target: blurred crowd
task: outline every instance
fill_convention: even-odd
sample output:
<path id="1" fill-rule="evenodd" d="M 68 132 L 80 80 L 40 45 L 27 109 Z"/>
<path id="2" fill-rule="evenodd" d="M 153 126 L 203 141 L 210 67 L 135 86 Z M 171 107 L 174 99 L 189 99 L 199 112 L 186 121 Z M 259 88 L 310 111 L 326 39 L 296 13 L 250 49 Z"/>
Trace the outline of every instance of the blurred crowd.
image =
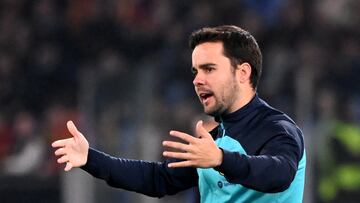
<path id="1" fill-rule="evenodd" d="M 360 74 L 360 1 L 354 0 L 335 1 L 331 0 L 312 1 L 308 0 L 225 0 L 219 1 L 117 0 L 0 0 L 0 177 L 36 177 L 43 179 L 58 177 L 63 167 L 57 165 L 50 143 L 56 139 L 69 137 L 65 124 L 67 120 L 74 120 L 89 139 L 91 144 L 113 155 L 154 160 L 161 160 L 161 140 L 166 138 L 169 128 L 190 132 L 198 118 L 209 119 L 203 115 L 192 86 L 191 61 L 191 51 L 188 47 L 188 36 L 192 31 L 201 27 L 228 24 L 238 25 L 250 31 L 258 41 L 263 53 L 264 61 L 263 77 L 258 90 L 260 95 L 272 105 L 291 115 L 304 130 L 310 156 L 308 165 L 311 172 L 311 197 L 306 201 L 323 202 L 359 202 L 360 177 L 360 83 L 357 78 Z"/>

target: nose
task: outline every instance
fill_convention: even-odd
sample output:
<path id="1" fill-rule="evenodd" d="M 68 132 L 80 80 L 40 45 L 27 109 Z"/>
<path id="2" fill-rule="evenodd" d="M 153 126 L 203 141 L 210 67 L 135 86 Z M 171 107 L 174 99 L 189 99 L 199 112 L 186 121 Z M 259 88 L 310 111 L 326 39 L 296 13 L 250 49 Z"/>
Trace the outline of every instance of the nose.
<path id="1" fill-rule="evenodd" d="M 198 73 L 195 77 L 193 81 L 194 86 L 204 85 L 205 83 L 205 81 L 203 77 L 200 77 L 202 76 Z"/>

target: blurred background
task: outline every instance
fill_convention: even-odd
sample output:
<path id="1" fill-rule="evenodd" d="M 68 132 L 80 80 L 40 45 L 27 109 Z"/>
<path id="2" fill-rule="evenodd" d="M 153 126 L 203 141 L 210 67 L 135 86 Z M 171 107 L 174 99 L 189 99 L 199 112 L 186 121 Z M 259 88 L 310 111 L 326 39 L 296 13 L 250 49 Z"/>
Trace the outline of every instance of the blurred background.
<path id="1" fill-rule="evenodd" d="M 50 143 L 57 139 L 69 137 L 65 125 L 67 120 L 74 120 L 78 127 L 89 140 L 91 146 L 115 156 L 156 161 L 163 160 L 161 141 L 167 139 L 169 129 L 175 129 L 191 133 L 197 119 L 209 119 L 203 113 L 192 86 L 191 61 L 191 51 L 188 47 L 188 36 L 192 31 L 201 27 L 228 24 L 238 25 L 250 31 L 258 41 L 264 56 L 263 76 L 258 90 L 261 97 L 291 116 L 304 131 L 308 158 L 304 202 L 360 202 L 360 81 L 360 1 L 356 0 L 301 0 L 224 0 L 218 1 L 118 0 L 0 0 L 0 202 L 57 202 L 61 203 L 134 202 L 197 202 L 196 191 L 192 190 L 161 199 L 147 197 L 107 186 L 104 182 L 93 178 L 78 168 L 64 174 L 63 166 L 57 164 Z"/>

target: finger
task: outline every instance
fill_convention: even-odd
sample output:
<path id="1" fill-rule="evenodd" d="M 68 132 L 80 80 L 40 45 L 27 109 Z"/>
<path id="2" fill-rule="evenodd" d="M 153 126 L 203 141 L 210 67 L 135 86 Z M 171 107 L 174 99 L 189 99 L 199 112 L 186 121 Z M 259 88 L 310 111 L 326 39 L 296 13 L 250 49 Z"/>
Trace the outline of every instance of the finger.
<path id="1" fill-rule="evenodd" d="M 171 135 L 185 141 L 189 143 L 193 143 L 192 144 L 196 142 L 196 138 L 195 138 L 192 136 L 188 134 L 182 132 L 176 131 L 170 131 L 170 135 Z"/>
<path id="2" fill-rule="evenodd" d="M 191 147 L 187 144 L 180 143 L 178 142 L 168 141 L 164 141 L 163 144 L 163 146 L 168 147 L 175 149 L 176 149 L 184 151 L 191 152 Z"/>
<path id="3" fill-rule="evenodd" d="M 63 140 L 58 140 L 53 142 L 52 145 L 53 148 L 60 147 L 64 147 L 67 143 L 69 139 L 61 139 Z"/>
<path id="4" fill-rule="evenodd" d="M 210 138 L 210 137 L 212 138 L 210 134 L 203 126 L 203 121 L 201 120 L 197 122 L 196 127 L 196 133 L 198 138 Z"/>
<path id="5" fill-rule="evenodd" d="M 168 164 L 168 167 L 171 168 L 187 167 L 193 166 L 193 162 L 191 161 L 181 161 L 179 162 L 173 162 Z"/>
<path id="6" fill-rule="evenodd" d="M 69 160 L 68 156 L 66 155 L 65 155 L 61 157 L 56 161 L 61 164 L 62 163 L 68 162 Z"/>
<path id="7" fill-rule="evenodd" d="M 66 154 L 66 152 L 64 148 L 60 148 L 55 151 L 55 155 L 58 156 Z"/>
<path id="8" fill-rule="evenodd" d="M 188 160 L 186 159 L 191 159 L 192 156 L 190 155 L 192 154 L 180 152 L 176 152 L 164 151 L 163 154 L 163 156 L 171 158 L 183 159 Z"/>
<path id="9" fill-rule="evenodd" d="M 71 120 L 67 122 L 67 127 L 69 131 L 73 136 L 74 138 L 78 138 L 81 134 L 77 129 L 74 123 L 73 124 L 73 120 L 72 122 Z"/>
<path id="10" fill-rule="evenodd" d="M 66 165 L 67 166 L 63 169 L 66 171 L 70 171 L 71 170 L 73 166 L 72 166 L 71 162 L 67 162 Z"/>

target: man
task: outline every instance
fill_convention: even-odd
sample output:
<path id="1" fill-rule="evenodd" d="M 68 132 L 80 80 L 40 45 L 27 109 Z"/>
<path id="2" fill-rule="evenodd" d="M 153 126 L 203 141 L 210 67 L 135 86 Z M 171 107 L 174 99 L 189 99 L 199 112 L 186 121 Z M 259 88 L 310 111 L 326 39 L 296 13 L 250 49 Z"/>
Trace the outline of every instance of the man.
<path id="1" fill-rule="evenodd" d="M 175 151 L 164 151 L 163 156 L 170 158 L 162 163 L 116 158 L 91 148 L 83 135 L 79 132 L 71 121 L 67 123 L 68 128 L 73 137 L 68 139 L 56 141 L 52 146 L 58 148 L 55 153 L 59 158 L 57 163 L 66 163 L 65 172 L 74 167 L 80 167 L 92 175 L 105 180 L 109 185 L 155 197 L 174 194 L 178 192 L 198 185 L 202 202 L 301 202 L 303 193 L 305 168 L 305 153 L 302 133 L 293 121 L 283 113 L 271 107 L 257 96 L 256 91 L 262 68 L 262 56 L 257 43 L 250 33 L 236 26 L 221 26 L 212 28 L 204 28 L 194 32 L 190 38 L 190 46 L 192 50 L 192 70 L 194 74 L 193 84 L 206 114 L 214 116 L 219 125 L 208 133 L 205 129 L 201 120 L 197 123 L 194 136 L 178 131 L 170 131 L 170 135 L 179 138 L 185 142 L 164 141 L 163 145 Z"/>

